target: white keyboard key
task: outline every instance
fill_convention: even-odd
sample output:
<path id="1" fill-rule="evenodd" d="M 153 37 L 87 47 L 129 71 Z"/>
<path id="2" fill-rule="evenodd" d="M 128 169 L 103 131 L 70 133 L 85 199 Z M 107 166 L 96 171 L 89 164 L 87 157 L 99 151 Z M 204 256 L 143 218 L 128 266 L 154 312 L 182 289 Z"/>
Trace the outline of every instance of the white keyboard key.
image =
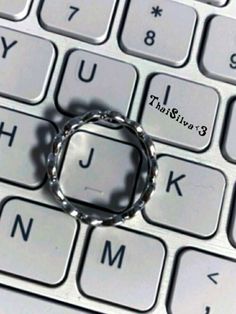
<path id="1" fill-rule="evenodd" d="M 158 2 L 151 0 L 138 0 L 134 1 L 130 1 L 130 3 L 121 39 L 121 43 L 124 50 L 131 54 L 150 59 L 158 62 L 177 67 L 183 65 L 186 61 L 189 55 L 191 45 L 196 21 L 196 13 L 193 8 L 173 1 L 165 0 L 159 0 Z"/>
<path id="2" fill-rule="evenodd" d="M 26 278 L 48 284 L 53 285 L 60 283 L 64 279 L 67 269 L 77 227 L 75 220 L 71 217 L 62 212 L 50 208 L 46 206 L 15 198 L 8 201 L 4 205 L 0 221 L 0 270 L 9 273 Z"/>
<path id="3" fill-rule="evenodd" d="M 203 54 L 200 65 L 204 74 L 215 79 L 221 80 L 227 82 L 235 84 L 236 82 L 236 51 L 235 47 L 236 27 L 236 19 L 220 16 L 215 16 L 210 23 L 209 28 L 206 39 Z"/>
<path id="4" fill-rule="evenodd" d="M 236 247 L 236 203 L 235 194 L 234 196 L 234 202 L 232 208 L 233 206 L 232 210 L 233 210 L 231 221 L 229 232 L 229 237 L 231 242 L 234 247 Z"/>
<path id="5" fill-rule="evenodd" d="M 225 186 L 225 179 L 222 173 L 214 169 L 168 156 L 163 156 L 158 159 L 159 172 L 157 182 L 157 188 L 151 199 L 146 206 L 145 213 L 148 220 L 152 223 L 161 225 L 195 235 L 201 237 L 208 237 L 213 235 L 217 228 L 222 204 Z"/>
<path id="6" fill-rule="evenodd" d="M 32 0 L 1 0 L 0 3 L 0 17 L 6 18 L 12 20 L 21 20 L 21 19 L 25 18 L 28 13 Z"/>
<path id="7" fill-rule="evenodd" d="M 149 134 L 158 140 L 196 151 L 201 151 L 207 148 L 210 143 L 216 115 L 219 99 L 217 92 L 213 89 L 199 84 L 170 76 L 159 74 L 154 77 L 151 82 L 141 120 L 142 125 Z"/>
<path id="8" fill-rule="evenodd" d="M 56 131 L 52 124 L 45 120 L 41 119 L 15 111 L 6 109 L 0 106 L 0 178 L 4 180 L 19 184 L 31 188 L 37 188 L 42 184 L 46 176 L 46 171 L 45 164 L 46 158 L 49 152 L 52 139 L 55 135 Z"/>
<path id="9" fill-rule="evenodd" d="M 180 257 L 180 262 L 178 265 L 176 276 L 169 305 L 170 313 L 179 314 L 201 313 L 202 314 L 220 314 L 224 313 L 231 314 L 236 313 L 236 305 L 234 292 L 236 279 L 236 262 L 195 250 L 186 250 Z"/>
<path id="10" fill-rule="evenodd" d="M 226 134 L 224 138 L 223 148 L 223 152 L 226 158 L 232 162 L 236 163 L 236 144 L 235 140 L 236 128 L 236 102 L 234 101 L 232 105 L 232 107 L 228 116 Z"/>
<path id="11" fill-rule="evenodd" d="M 0 63 L 1 73 L 5 74 L 0 76 L 0 95 L 15 98 L 15 99 L 30 103 L 36 103 L 42 100 L 44 96 L 48 82 L 55 56 L 55 51 L 53 45 L 48 41 L 34 36 L 0 27 Z"/>
<path id="12" fill-rule="evenodd" d="M 220 6 L 218 7 L 222 6 L 227 5 L 225 4 L 229 1 L 227 0 L 197 0 L 202 2 L 208 4 L 210 4 L 216 6 Z"/>
<path id="13" fill-rule="evenodd" d="M 104 42 L 107 38 L 115 7 L 116 0 L 105 0 L 101 1 L 93 0 L 69 0 L 56 0 L 58 1 L 45 0 L 42 9 L 40 17 L 43 25 L 48 30 L 57 32 L 64 35 L 69 36 L 92 43 L 97 44 Z"/>
<path id="14" fill-rule="evenodd" d="M 137 75 L 133 66 L 122 62 L 95 54 L 83 51 L 74 51 L 70 56 L 68 61 L 58 96 L 59 105 L 62 110 L 72 114 L 78 115 L 79 113 L 95 109 L 107 109 L 119 111 L 120 113 L 127 114 L 132 97 Z"/>
<path id="15" fill-rule="evenodd" d="M 66 153 L 60 176 L 60 181 L 62 189 L 68 197 L 88 203 L 114 211 L 121 211 L 128 207 L 132 201 L 135 188 L 138 176 L 139 163 L 141 158 L 138 151 L 135 147 L 122 142 L 116 141 L 90 133 L 84 132 L 77 132 L 71 139 Z"/>
<path id="16" fill-rule="evenodd" d="M 0 287 L 0 292 L 1 298 L 0 302 L 1 314 L 11 314 L 15 313 L 20 314 L 75 314 L 90 314 L 93 312 L 89 312 L 79 309 L 73 309 L 70 307 L 45 300 L 34 296 L 12 291 L 6 288 Z"/>
<path id="17" fill-rule="evenodd" d="M 162 243 L 158 240 L 151 237 L 128 231 L 116 228 L 97 228 L 92 233 L 85 259 L 79 284 L 83 292 L 87 295 L 94 298 L 110 302 L 130 308 L 136 311 L 147 311 L 154 305 L 162 271 L 165 254 L 165 249 Z"/>

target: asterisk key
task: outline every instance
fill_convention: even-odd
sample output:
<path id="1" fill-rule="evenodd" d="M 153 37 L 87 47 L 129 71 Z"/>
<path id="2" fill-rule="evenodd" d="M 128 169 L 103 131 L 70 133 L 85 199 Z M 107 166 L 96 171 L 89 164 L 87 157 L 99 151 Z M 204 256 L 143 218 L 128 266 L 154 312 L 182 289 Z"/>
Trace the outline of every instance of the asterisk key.
<path id="1" fill-rule="evenodd" d="M 160 16 L 161 18 L 163 10 L 158 6 L 154 7 L 152 7 L 151 15 L 152 13 L 155 17 Z"/>

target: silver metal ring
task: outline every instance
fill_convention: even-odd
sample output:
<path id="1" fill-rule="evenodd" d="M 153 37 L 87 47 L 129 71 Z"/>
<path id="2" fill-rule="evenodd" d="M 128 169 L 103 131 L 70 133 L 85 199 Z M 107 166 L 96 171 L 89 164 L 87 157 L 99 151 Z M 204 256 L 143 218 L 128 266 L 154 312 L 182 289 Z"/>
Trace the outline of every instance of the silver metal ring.
<path id="1" fill-rule="evenodd" d="M 52 148 L 47 161 L 47 170 L 51 192 L 64 210 L 67 213 L 79 220 L 85 223 L 96 226 L 99 225 L 107 225 L 105 226 L 117 225 L 134 216 L 137 211 L 142 210 L 149 199 L 156 186 L 157 166 L 156 154 L 154 145 L 150 137 L 146 134 L 141 125 L 136 122 L 129 119 L 117 112 L 111 111 L 90 111 L 83 115 L 73 118 L 66 123 L 63 128 L 55 137 L 52 144 Z M 88 214 L 83 211 L 83 209 L 72 204 L 64 194 L 61 188 L 58 175 L 59 171 L 59 163 L 62 152 L 72 135 L 78 131 L 84 124 L 99 122 L 101 121 L 106 121 L 110 123 L 114 123 L 117 127 L 117 124 L 125 128 L 136 136 L 138 139 L 147 161 L 147 173 L 145 186 L 138 200 L 134 202 L 131 206 L 120 213 L 114 214 L 113 212 L 109 217 L 101 218 L 95 213 L 93 214 Z"/>

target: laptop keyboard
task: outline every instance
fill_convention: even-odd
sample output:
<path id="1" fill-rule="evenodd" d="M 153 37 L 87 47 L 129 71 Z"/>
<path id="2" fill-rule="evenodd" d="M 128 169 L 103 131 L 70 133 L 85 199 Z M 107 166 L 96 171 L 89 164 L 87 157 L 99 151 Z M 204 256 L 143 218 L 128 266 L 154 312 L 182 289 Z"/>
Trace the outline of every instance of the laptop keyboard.
<path id="1" fill-rule="evenodd" d="M 236 262 L 235 179 L 236 146 L 235 142 L 236 120 L 235 98 L 236 44 L 236 3 L 232 0 L 145 0 L 100 0 L 57 0 L 0 0 L 0 169 L 0 312 L 6 314 L 90 313 L 123 314 L 142 312 L 165 314 L 235 314 L 236 310 L 233 293 Z M 98 108 L 116 110 L 141 123 L 154 140 L 158 156 L 159 172 L 156 191 L 144 211 L 117 228 L 92 228 L 78 222 L 62 212 L 51 196 L 46 178 L 45 162 L 53 136 L 64 123 L 73 116 Z M 120 211 L 134 200 L 141 185 L 144 162 L 135 144 L 118 129 L 99 125 L 85 127 L 71 139 L 61 166 L 60 179 L 67 196 L 88 209 L 104 213 Z"/>

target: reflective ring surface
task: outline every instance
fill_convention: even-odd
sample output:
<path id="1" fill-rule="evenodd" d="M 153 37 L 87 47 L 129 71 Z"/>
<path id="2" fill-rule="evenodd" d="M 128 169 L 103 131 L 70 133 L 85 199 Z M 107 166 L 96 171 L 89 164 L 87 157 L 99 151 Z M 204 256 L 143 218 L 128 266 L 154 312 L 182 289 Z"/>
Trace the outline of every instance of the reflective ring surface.
<path id="1" fill-rule="evenodd" d="M 95 226 L 102 225 L 106 226 L 117 225 L 134 216 L 137 211 L 142 210 L 149 199 L 156 186 L 157 166 L 156 154 L 154 145 L 150 137 L 146 134 L 141 125 L 136 122 L 129 119 L 117 112 L 111 111 L 90 111 L 83 115 L 73 118 L 66 123 L 61 131 L 57 134 L 53 140 L 51 152 L 48 156 L 47 165 L 47 170 L 51 192 L 60 204 L 64 211 L 82 222 Z M 83 209 L 71 203 L 68 198 L 64 194 L 60 185 L 58 176 L 59 170 L 59 161 L 64 148 L 72 135 L 78 131 L 83 125 L 90 123 L 100 122 L 102 121 L 106 121 L 110 123 L 124 127 L 126 129 L 136 136 L 146 157 L 147 165 L 147 176 L 145 186 L 138 200 L 135 201 L 131 206 L 120 213 L 115 214 L 113 213 L 108 217 L 103 218 L 99 217 L 97 213 L 91 214 L 85 213 Z"/>

